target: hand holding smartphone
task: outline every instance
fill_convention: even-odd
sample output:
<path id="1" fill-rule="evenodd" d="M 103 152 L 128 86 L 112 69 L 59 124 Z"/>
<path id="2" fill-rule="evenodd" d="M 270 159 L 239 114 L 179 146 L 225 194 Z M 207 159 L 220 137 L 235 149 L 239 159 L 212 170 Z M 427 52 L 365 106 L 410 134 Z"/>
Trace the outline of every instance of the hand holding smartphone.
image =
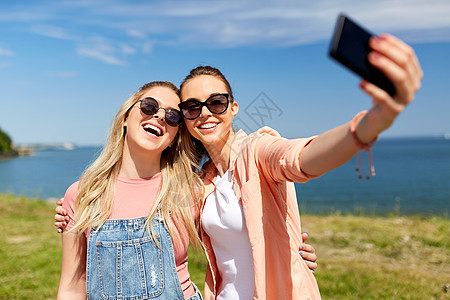
<path id="1" fill-rule="evenodd" d="M 374 35 L 360 26 L 343 14 L 340 14 L 338 18 L 328 54 L 334 59 L 348 68 L 366 80 L 376 85 L 386 91 L 389 95 L 394 96 L 395 94 L 395 88 L 391 82 L 382 72 L 371 65 L 366 57 L 371 51 L 369 44 L 370 37 Z"/>

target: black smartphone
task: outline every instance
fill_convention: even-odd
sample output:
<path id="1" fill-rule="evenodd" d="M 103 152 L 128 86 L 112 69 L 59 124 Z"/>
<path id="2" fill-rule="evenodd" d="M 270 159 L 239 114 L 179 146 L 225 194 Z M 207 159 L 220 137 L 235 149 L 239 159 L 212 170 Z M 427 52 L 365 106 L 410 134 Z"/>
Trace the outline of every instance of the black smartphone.
<path id="1" fill-rule="evenodd" d="M 342 64 L 366 80 L 376 85 L 386 91 L 389 95 L 393 96 L 395 93 L 395 88 L 392 83 L 382 72 L 371 65 L 368 61 L 367 56 L 372 49 L 368 45 L 370 37 L 374 35 L 357 24 L 345 15 L 341 13 L 338 18 L 332 39 L 329 51 L 329 55 L 334 59 Z"/>

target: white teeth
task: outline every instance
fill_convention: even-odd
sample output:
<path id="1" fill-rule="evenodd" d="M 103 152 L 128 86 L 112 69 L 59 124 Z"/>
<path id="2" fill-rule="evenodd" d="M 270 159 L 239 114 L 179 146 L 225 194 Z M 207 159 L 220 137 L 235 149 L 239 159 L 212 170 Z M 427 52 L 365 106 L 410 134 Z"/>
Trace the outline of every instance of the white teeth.
<path id="1" fill-rule="evenodd" d="M 198 126 L 202 129 L 207 129 L 215 127 L 219 124 L 215 123 L 206 123 L 208 124 L 203 124 L 200 126 Z"/>
<path id="2" fill-rule="evenodd" d="M 144 127 L 144 129 L 149 130 L 151 130 L 155 132 L 156 134 L 156 135 L 160 136 L 161 134 L 161 130 L 157 127 L 153 125 L 149 124 L 146 124 Z"/>

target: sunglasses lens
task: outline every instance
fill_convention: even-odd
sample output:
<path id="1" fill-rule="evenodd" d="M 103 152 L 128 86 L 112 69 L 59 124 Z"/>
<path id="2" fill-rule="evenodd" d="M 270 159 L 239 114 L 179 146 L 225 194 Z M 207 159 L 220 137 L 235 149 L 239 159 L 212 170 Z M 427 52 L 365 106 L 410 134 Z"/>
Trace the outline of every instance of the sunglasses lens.
<path id="1" fill-rule="evenodd" d="M 227 110 L 229 101 L 228 98 L 229 98 L 228 94 L 219 94 L 209 97 L 205 102 L 201 102 L 197 100 L 190 100 L 182 102 L 179 106 L 181 108 L 183 116 L 187 119 L 192 120 L 199 117 L 203 106 L 206 106 L 210 112 L 217 114 L 222 114 Z"/>
<path id="2" fill-rule="evenodd" d="M 206 104 L 208 108 L 212 113 L 219 114 L 225 112 L 228 106 L 228 99 L 227 95 L 221 94 L 217 95 L 214 95 L 208 99 Z"/>
<path id="3" fill-rule="evenodd" d="M 148 115 L 154 115 L 158 110 L 159 106 L 156 100 L 152 98 L 145 98 L 143 99 L 142 100 L 140 106 L 141 111 L 145 114 Z"/>
<path id="4" fill-rule="evenodd" d="M 185 118 L 191 120 L 197 118 L 200 114 L 201 108 L 201 104 L 199 101 L 193 100 L 187 100 L 189 101 L 182 102 L 180 106 L 182 110 L 182 112 Z"/>
<path id="5" fill-rule="evenodd" d="M 170 109 L 165 113 L 165 117 L 166 123 L 170 126 L 175 127 L 181 124 L 182 118 L 180 111 L 174 109 Z"/>

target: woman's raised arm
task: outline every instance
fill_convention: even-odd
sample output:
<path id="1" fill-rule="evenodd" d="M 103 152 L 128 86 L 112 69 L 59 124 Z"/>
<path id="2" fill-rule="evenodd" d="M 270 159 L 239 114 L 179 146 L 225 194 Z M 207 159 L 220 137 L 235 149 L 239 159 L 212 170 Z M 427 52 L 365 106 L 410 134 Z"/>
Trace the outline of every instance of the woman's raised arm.
<path id="1" fill-rule="evenodd" d="M 371 141 L 375 140 L 380 133 L 389 128 L 396 118 L 413 99 L 421 84 L 423 73 L 418 60 L 412 48 L 398 39 L 388 34 L 383 34 L 378 37 L 372 37 L 369 43 L 373 51 L 368 56 L 369 62 L 383 72 L 392 82 L 397 90 L 394 98 L 383 90 L 365 80 L 361 81 L 360 86 L 372 99 L 372 106 L 366 114 L 359 114 L 350 122 L 330 130 L 320 135 L 305 147 L 300 156 L 302 171 L 309 175 L 320 175 L 345 163 L 363 147 L 369 147 Z"/>

